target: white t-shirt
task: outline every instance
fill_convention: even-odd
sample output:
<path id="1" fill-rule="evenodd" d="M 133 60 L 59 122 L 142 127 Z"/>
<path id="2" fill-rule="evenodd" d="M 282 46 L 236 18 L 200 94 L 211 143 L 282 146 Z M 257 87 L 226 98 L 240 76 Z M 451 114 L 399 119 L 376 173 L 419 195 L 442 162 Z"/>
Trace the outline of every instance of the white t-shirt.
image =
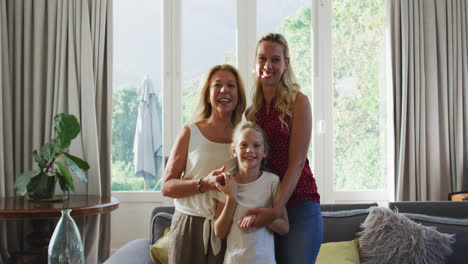
<path id="1" fill-rule="evenodd" d="M 278 176 L 269 172 L 263 171 L 261 176 L 255 181 L 247 184 L 238 184 L 238 203 L 234 215 L 232 224 L 227 237 L 227 247 L 224 260 L 224 263 L 263 263 L 267 264 L 276 263 L 275 259 L 274 244 L 274 236 L 272 231 L 266 227 L 262 228 L 253 228 L 246 232 L 241 230 L 238 225 L 238 221 L 242 218 L 247 210 L 260 207 L 267 208 L 272 208 L 279 192 L 279 186 L 280 182 Z M 216 199 L 225 203 L 226 197 L 222 192 L 209 192 Z"/>
<path id="2" fill-rule="evenodd" d="M 199 129 L 195 124 L 189 125 L 190 131 L 190 137 L 185 172 L 180 179 L 199 179 L 208 176 L 213 170 L 218 169 L 225 165 L 226 167 L 225 171 L 231 171 L 236 165 L 237 160 L 233 158 L 231 151 L 230 143 L 219 143 L 213 142 L 204 137 Z M 214 234 L 214 221 L 209 220 L 214 220 L 216 203 L 214 199 L 206 192 L 183 198 L 178 198 L 174 200 L 175 209 L 180 212 L 189 215 L 202 217 L 206 218 L 203 231 L 205 251 L 207 251 L 207 243 L 210 232 L 211 234 L 212 247 L 215 254 L 220 250 L 221 245 L 220 241 Z"/>

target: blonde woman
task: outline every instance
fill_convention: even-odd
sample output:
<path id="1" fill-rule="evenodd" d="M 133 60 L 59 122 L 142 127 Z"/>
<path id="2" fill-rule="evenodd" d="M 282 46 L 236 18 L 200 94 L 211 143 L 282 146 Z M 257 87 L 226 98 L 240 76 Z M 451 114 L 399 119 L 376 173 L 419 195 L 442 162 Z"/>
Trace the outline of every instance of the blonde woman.
<path id="1" fill-rule="evenodd" d="M 281 215 L 282 208 L 286 205 L 289 218 L 290 227 L 289 234 L 282 236 L 277 236 L 276 256 L 278 263 L 314 263 L 321 245 L 323 228 L 320 206 L 320 196 L 307 158 L 307 154 L 310 142 L 312 127 L 311 107 L 307 96 L 300 92 L 290 63 L 288 42 L 281 34 L 270 33 L 261 37 L 257 44 L 255 60 L 255 72 L 256 82 L 252 104 L 246 111 L 247 120 L 256 122 L 266 133 L 270 141 L 270 159 L 281 180 L 280 190 L 273 208 L 257 208 L 246 212 L 246 216 L 255 215 L 254 227 L 262 227 L 270 224 Z"/>
<path id="2" fill-rule="evenodd" d="M 224 177 L 223 172 L 235 166 L 235 161 L 232 157 L 230 146 L 235 125 L 241 121 L 246 104 L 245 92 L 242 80 L 236 68 L 230 65 L 225 64 L 213 67 L 207 74 L 202 84 L 196 109 L 192 118 L 192 123 L 184 127 L 180 133 L 174 145 L 168 160 L 162 183 L 162 192 L 164 196 L 175 198 L 175 212 L 172 219 L 169 246 L 169 263 L 223 263 L 225 245 L 215 236 L 213 231 L 216 203 L 206 192 L 210 190 L 217 190 L 216 185 L 220 177 Z"/>

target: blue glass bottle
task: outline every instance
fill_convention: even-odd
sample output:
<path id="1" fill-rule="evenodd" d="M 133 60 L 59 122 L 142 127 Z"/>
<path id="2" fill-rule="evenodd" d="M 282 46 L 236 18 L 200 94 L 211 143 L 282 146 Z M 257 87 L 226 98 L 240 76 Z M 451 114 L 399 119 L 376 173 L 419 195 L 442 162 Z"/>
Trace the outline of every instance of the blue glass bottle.
<path id="1" fill-rule="evenodd" d="M 60 219 L 57 224 L 50 241 L 48 249 L 48 264 L 60 264 L 64 263 L 83 264 L 85 263 L 84 258 L 84 251 L 82 242 L 79 230 L 76 224 L 70 215 L 71 209 L 61 210 L 62 214 Z"/>

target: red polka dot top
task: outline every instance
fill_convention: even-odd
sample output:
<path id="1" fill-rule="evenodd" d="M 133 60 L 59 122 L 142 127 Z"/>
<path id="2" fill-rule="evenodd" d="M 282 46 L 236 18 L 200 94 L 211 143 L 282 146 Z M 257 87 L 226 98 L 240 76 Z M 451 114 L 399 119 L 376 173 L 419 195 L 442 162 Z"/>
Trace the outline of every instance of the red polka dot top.
<path id="1" fill-rule="evenodd" d="M 265 101 L 257 116 L 256 121 L 258 125 L 262 127 L 266 134 L 267 134 L 270 148 L 269 157 L 274 168 L 282 180 L 288 166 L 289 150 L 289 139 L 290 131 L 285 128 L 282 128 L 280 118 L 280 111 L 273 107 L 271 107 L 267 116 L 266 112 Z M 292 195 L 286 205 L 289 208 L 300 202 L 307 200 L 311 200 L 320 203 L 320 196 L 317 190 L 316 183 L 310 168 L 308 159 L 306 158 L 304 167 L 301 173 L 300 178 Z M 287 115 L 284 120 L 289 124 L 290 123 L 290 119 Z M 272 105 L 274 105 L 274 101 L 272 101 Z"/>

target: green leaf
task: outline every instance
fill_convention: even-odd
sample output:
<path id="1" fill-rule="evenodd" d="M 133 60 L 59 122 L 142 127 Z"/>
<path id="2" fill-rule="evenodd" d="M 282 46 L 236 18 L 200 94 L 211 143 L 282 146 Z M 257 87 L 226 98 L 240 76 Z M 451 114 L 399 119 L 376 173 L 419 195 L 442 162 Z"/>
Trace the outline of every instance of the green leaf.
<path id="1" fill-rule="evenodd" d="M 65 194 L 65 192 L 69 190 L 69 188 L 67 184 L 63 175 L 56 169 L 55 172 L 55 174 L 59 182 L 59 184 L 63 194 Z"/>
<path id="2" fill-rule="evenodd" d="M 32 178 L 36 176 L 41 173 L 41 171 L 37 169 L 33 169 L 33 170 L 26 172 L 20 175 L 16 181 L 14 185 L 14 190 L 17 195 L 21 195 L 21 196 L 25 194 L 27 190 L 27 186 Z"/>
<path id="3" fill-rule="evenodd" d="M 62 162 L 58 161 L 56 161 L 56 163 L 58 166 L 61 173 L 61 176 L 63 176 L 63 178 L 68 186 L 69 186 L 72 191 L 75 192 L 75 188 L 73 182 L 72 177 L 69 171 Z"/>
<path id="4" fill-rule="evenodd" d="M 57 139 L 57 144 L 60 149 L 64 149 L 70 146 L 72 139 L 76 138 L 80 131 L 80 125 L 77 119 L 74 115 L 61 113 L 55 116 L 54 121 L 54 129 Z"/>
<path id="5" fill-rule="evenodd" d="M 37 153 L 37 150 L 34 150 L 32 153 L 32 155 L 35 161 L 38 163 L 39 167 L 43 168 L 47 168 L 48 166 L 48 161 L 45 160 L 42 156 Z"/>
<path id="6" fill-rule="evenodd" d="M 85 171 L 86 171 L 90 168 L 89 164 L 85 161 L 79 158 L 68 153 L 66 153 L 64 152 L 63 154 L 76 164 L 79 168 Z"/>
<path id="7" fill-rule="evenodd" d="M 49 163 L 52 159 L 56 157 L 57 151 L 57 144 L 55 139 L 53 139 L 42 147 L 40 150 L 40 152 L 43 158 L 44 159 Z"/>
<path id="8" fill-rule="evenodd" d="M 79 177 L 81 181 L 87 183 L 88 181 L 85 174 L 83 172 L 80 168 L 72 159 L 68 158 L 68 156 L 67 154 L 64 158 L 66 161 L 71 170 Z M 88 164 L 88 168 L 89 170 L 89 166 Z M 86 164 L 87 166 L 87 163 Z"/>

